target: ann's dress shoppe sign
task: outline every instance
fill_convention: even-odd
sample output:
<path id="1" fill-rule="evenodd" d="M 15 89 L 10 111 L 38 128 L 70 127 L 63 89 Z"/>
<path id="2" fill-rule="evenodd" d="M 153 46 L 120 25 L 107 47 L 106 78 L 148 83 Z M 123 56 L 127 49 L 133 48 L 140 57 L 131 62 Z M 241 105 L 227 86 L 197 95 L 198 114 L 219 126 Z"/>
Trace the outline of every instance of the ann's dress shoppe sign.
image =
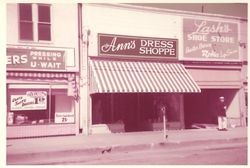
<path id="1" fill-rule="evenodd" d="M 113 35 L 109 34 L 99 34 L 99 55 L 120 56 L 134 56 L 155 57 L 161 57 L 176 58 L 177 56 L 177 39 L 161 38 L 142 37 L 132 36 Z"/>
<path id="2" fill-rule="evenodd" d="M 184 42 L 184 59 L 209 60 L 219 60 L 226 61 L 235 60 L 239 60 L 238 29 L 238 23 L 232 23 L 216 21 L 189 19 L 183 19 Z"/>

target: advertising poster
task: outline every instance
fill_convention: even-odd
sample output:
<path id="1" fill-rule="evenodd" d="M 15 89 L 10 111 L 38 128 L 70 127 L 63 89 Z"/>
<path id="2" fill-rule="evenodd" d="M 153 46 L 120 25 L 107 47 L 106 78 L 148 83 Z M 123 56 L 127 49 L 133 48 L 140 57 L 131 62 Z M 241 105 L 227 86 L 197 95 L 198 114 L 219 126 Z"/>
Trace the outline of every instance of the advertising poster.
<path id="1" fill-rule="evenodd" d="M 29 91 L 24 95 L 11 95 L 11 111 L 32 110 L 46 110 L 47 108 L 47 92 L 45 91 Z"/>

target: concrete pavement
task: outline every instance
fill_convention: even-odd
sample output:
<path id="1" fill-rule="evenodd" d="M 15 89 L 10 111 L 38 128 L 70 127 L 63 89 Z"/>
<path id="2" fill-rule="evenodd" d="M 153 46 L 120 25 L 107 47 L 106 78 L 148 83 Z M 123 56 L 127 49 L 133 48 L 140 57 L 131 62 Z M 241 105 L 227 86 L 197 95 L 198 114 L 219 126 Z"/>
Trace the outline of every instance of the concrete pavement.
<path id="1" fill-rule="evenodd" d="M 211 141 L 209 142 L 218 141 L 235 141 L 245 139 L 247 138 L 247 127 L 238 127 L 236 128 L 231 128 L 227 131 L 219 131 L 215 128 L 207 129 L 174 130 L 167 131 L 168 136 L 167 140 L 163 138 L 163 132 L 161 131 L 138 132 L 128 133 L 104 134 L 98 134 L 86 136 L 84 135 L 71 136 L 49 137 L 40 138 L 20 139 L 11 139 L 7 140 L 7 164 L 11 163 L 11 159 L 18 160 L 27 159 L 33 157 L 48 157 L 57 155 L 68 155 L 77 153 L 81 154 L 98 153 L 102 152 L 105 150 L 112 148 L 112 150 L 131 150 L 150 147 L 154 146 L 167 145 L 172 146 L 175 144 L 179 144 L 188 145 L 188 143 L 201 143 L 205 141 Z"/>

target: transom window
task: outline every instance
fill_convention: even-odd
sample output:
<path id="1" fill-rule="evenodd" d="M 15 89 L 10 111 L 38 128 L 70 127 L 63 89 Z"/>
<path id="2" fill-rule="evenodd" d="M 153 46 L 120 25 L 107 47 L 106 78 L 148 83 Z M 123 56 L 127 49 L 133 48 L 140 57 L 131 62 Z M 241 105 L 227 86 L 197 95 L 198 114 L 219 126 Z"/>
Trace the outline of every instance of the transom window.
<path id="1" fill-rule="evenodd" d="M 51 41 L 51 6 L 46 4 L 41 4 L 21 3 L 23 4 L 19 4 L 19 36 L 20 40 L 33 41 Z"/>

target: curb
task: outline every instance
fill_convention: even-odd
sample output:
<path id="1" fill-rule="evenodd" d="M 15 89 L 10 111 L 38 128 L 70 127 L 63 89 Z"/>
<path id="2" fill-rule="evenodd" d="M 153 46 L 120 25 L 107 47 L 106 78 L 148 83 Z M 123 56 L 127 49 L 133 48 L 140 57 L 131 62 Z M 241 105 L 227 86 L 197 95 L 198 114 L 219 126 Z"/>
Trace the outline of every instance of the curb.
<path id="1" fill-rule="evenodd" d="M 178 146 L 184 147 L 191 144 L 200 145 L 202 145 L 202 143 L 217 143 L 234 142 L 238 142 L 247 140 L 247 137 L 243 137 L 241 138 L 221 139 L 207 140 L 203 140 L 181 141 L 168 141 L 168 140 L 160 142 L 152 143 L 141 144 L 129 145 L 103 146 L 90 148 L 74 149 L 63 150 L 55 151 L 44 152 L 40 153 L 36 152 L 15 154 L 7 154 L 7 163 L 10 164 L 14 164 L 18 162 L 23 162 L 26 160 L 32 160 L 39 159 L 52 157 L 56 155 L 58 157 L 62 157 L 68 155 L 81 155 L 86 154 L 84 155 L 97 154 L 105 154 L 111 152 L 119 152 L 124 151 L 122 152 L 127 152 L 135 150 L 142 150 L 154 148 L 168 147 L 168 149 L 174 149 Z"/>

